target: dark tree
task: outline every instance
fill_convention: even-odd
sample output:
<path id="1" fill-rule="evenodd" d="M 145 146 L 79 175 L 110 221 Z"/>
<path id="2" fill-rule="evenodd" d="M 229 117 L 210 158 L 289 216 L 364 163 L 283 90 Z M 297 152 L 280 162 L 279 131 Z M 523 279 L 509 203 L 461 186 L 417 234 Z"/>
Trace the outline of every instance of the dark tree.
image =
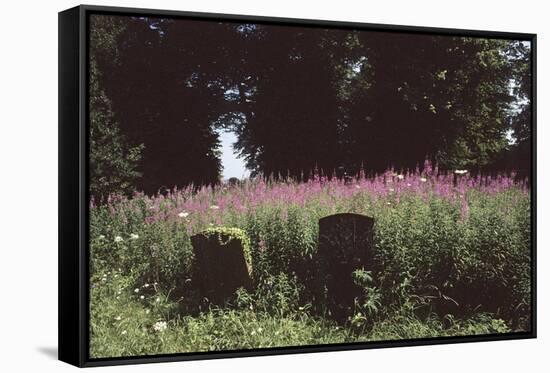
<path id="1" fill-rule="evenodd" d="M 530 46 L 524 42 L 481 38 L 468 38 L 392 32 L 359 31 L 258 24 L 126 17 L 107 17 L 124 26 L 111 33 L 96 33 L 104 38 L 98 45 L 112 45 L 117 58 L 107 55 L 92 61 L 92 73 L 101 76 L 101 93 L 110 99 L 106 105 L 103 123 L 117 123 L 109 141 L 120 145 L 131 173 L 124 178 L 124 187 L 152 193 L 175 186 L 213 184 L 219 182 L 221 167 L 218 130 L 234 130 L 238 138 L 236 149 L 254 175 L 304 179 L 316 171 L 329 175 L 356 174 L 362 166 L 369 172 L 378 172 L 390 167 L 413 168 L 428 158 L 448 169 L 466 169 L 483 172 L 510 169 L 528 169 L 530 149 Z M 135 183 L 138 148 L 130 152 L 127 143 L 146 145 L 138 168 L 144 176 Z M 96 178 L 100 180 L 105 172 L 98 168 Z"/>
<path id="2" fill-rule="evenodd" d="M 359 35 L 366 63 L 363 72 L 366 88 L 356 92 L 348 110 L 350 114 L 347 138 L 351 139 L 352 166 L 356 168 L 359 161 L 377 172 L 391 166 L 402 168 L 412 168 L 427 157 L 447 168 L 489 169 L 502 153 L 507 151 L 509 142 L 508 135 L 514 115 L 510 110 L 517 98 L 510 92 L 510 84 L 517 74 L 518 64 L 510 57 L 508 49 L 516 42 L 498 40 L 372 32 Z"/>
<path id="3" fill-rule="evenodd" d="M 275 177 L 282 176 L 300 177 L 307 176 L 316 167 L 330 172 L 335 168 L 337 160 L 337 104 L 332 83 L 332 72 L 328 63 L 329 58 L 320 46 L 321 39 L 327 31 L 315 29 L 298 30 L 291 27 L 256 27 L 250 38 L 256 38 L 255 42 L 247 51 L 245 63 L 245 81 L 241 83 L 240 95 L 245 108 L 242 112 L 244 117 L 237 128 L 239 139 L 237 146 L 246 157 L 248 166 L 253 172 Z"/>
<path id="4" fill-rule="evenodd" d="M 135 181 L 140 175 L 137 169 L 143 147 L 141 145 L 131 146 L 128 142 L 126 137 L 121 131 L 112 108 L 112 103 L 103 88 L 105 81 L 105 76 L 101 73 L 99 66 L 106 70 L 106 66 L 112 67 L 118 57 L 117 39 L 124 30 L 124 24 L 111 17 L 97 17 L 91 16 L 90 46 L 89 96 L 90 128 L 90 157 L 89 161 L 90 177 L 90 192 L 96 202 L 102 203 L 109 195 L 120 194 L 130 194 L 134 189 Z"/>
<path id="5" fill-rule="evenodd" d="M 120 62 L 117 68 L 110 71 L 108 91 L 113 99 L 117 116 L 124 130 L 133 141 L 146 144 L 142 166 L 143 177 L 136 187 L 149 193 L 154 193 L 160 188 L 171 188 L 175 186 L 184 186 L 192 183 L 197 185 L 217 183 L 221 166 L 219 156 L 219 139 L 211 123 L 218 116 L 224 101 L 225 84 L 221 70 L 217 68 L 222 58 L 217 46 L 224 41 L 219 37 L 228 34 L 226 26 L 209 22 L 193 22 L 165 21 L 157 19 L 134 19 L 127 20 L 127 27 L 120 40 Z"/>

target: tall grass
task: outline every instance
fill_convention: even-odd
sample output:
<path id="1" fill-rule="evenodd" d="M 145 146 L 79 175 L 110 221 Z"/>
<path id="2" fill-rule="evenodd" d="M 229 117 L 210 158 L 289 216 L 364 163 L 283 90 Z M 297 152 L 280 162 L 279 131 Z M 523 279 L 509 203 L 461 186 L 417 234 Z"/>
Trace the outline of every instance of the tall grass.
<path id="1" fill-rule="evenodd" d="M 91 353 L 94 357 L 302 345 L 309 344 L 494 333 L 528 329 L 530 324 L 530 197 L 527 182 L 514 180 L 513 175 L 489 177 L 442 173 L 427 164 L 422 172 L 398 173 L 392 170 L 372 177 L 361 176 L 345 181 L 317 176 L 307 182 L 254 180 L 231 186 L 174 189 L 152 197 L 138 194 L 131 198 L 111 197 L 108 204 L 97 206 L 91 203 L 90 217 L 91 285 Z M 342 211 L 365 214 L 375 218 L 374 263 L 356 280 L 364 289 L 364 296 L 356 301 L 356 311 L 345 325 L 338 325 L 325 316 L 325 310 L 318 296 L 316 257 L 319 218 Z M 225 308 L 215 308 L 204 302 L 192 281 L 193 257 L 189 236 L 213 226 L 238 227 L 249 236 L 256 290 L 249 293 L 241 289 Z"/>

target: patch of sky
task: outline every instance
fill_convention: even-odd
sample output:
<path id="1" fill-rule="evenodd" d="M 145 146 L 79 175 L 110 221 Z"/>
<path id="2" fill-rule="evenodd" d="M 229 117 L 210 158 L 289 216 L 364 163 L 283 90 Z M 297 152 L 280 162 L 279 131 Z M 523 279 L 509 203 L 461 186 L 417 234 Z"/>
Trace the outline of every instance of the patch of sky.
<path id="1" fill-rule="evenodd" d="M 234 145 L 237 140 L 236 134 L 231 130 L 218 130 L 221 143 L 221 160 L 223 169 L 222 172 L 222 178 L 225 180 L 234 177 L 241 179 L 249 177 L 250 173 L 246 168 L 244 160 L 238 157 L 234 148 Z"/>

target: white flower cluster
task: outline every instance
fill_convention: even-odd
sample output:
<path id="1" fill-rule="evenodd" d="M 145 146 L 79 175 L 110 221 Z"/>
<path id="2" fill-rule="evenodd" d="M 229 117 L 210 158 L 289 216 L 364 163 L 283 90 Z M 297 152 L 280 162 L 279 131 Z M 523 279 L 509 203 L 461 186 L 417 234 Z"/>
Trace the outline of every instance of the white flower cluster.
<path id="1" fill-rule="evenodd" d="M 166 321 L 157 321 L 153 326 L 154 331 L 159 332 L 161 332 L 167 329 L 167 325 Z"/>

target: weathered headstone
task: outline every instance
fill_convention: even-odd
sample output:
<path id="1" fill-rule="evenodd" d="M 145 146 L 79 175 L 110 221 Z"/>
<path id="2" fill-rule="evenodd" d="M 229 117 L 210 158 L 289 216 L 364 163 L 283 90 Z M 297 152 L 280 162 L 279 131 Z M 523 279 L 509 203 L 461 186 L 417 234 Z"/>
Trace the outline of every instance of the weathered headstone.
<path id="1" fill-rule="evenodd" d="M 251 277 L 252 273 L 248 240 L 241 230 L 234 228 L 225 228 L 217 229 L 213 228 L 202 232 L 191 237 L 195 258 L 194 279 L 200 293 L 213 303 L 220 304 L 234 295 L 236 290 L 240 287 L 250 290 L 252 283 Z"/>
<path id="2" fill-rule="evenodd" d="M 352 273 L 357 269 L 363 268 L 367 270 L 371 267 L 372 259 L 373 229 L 374 219 L 363 215 L 348 213 L 344 213 L 324 217 L 319 220 L 319 244 L 318 251 L 321 273 L 321 279 L 326 289 L 326 300 L 328 309 L 334 319 L 343 322 L 353 313 L 354 299 L 361 295 L 361 289 L 353 282 Z"/>

